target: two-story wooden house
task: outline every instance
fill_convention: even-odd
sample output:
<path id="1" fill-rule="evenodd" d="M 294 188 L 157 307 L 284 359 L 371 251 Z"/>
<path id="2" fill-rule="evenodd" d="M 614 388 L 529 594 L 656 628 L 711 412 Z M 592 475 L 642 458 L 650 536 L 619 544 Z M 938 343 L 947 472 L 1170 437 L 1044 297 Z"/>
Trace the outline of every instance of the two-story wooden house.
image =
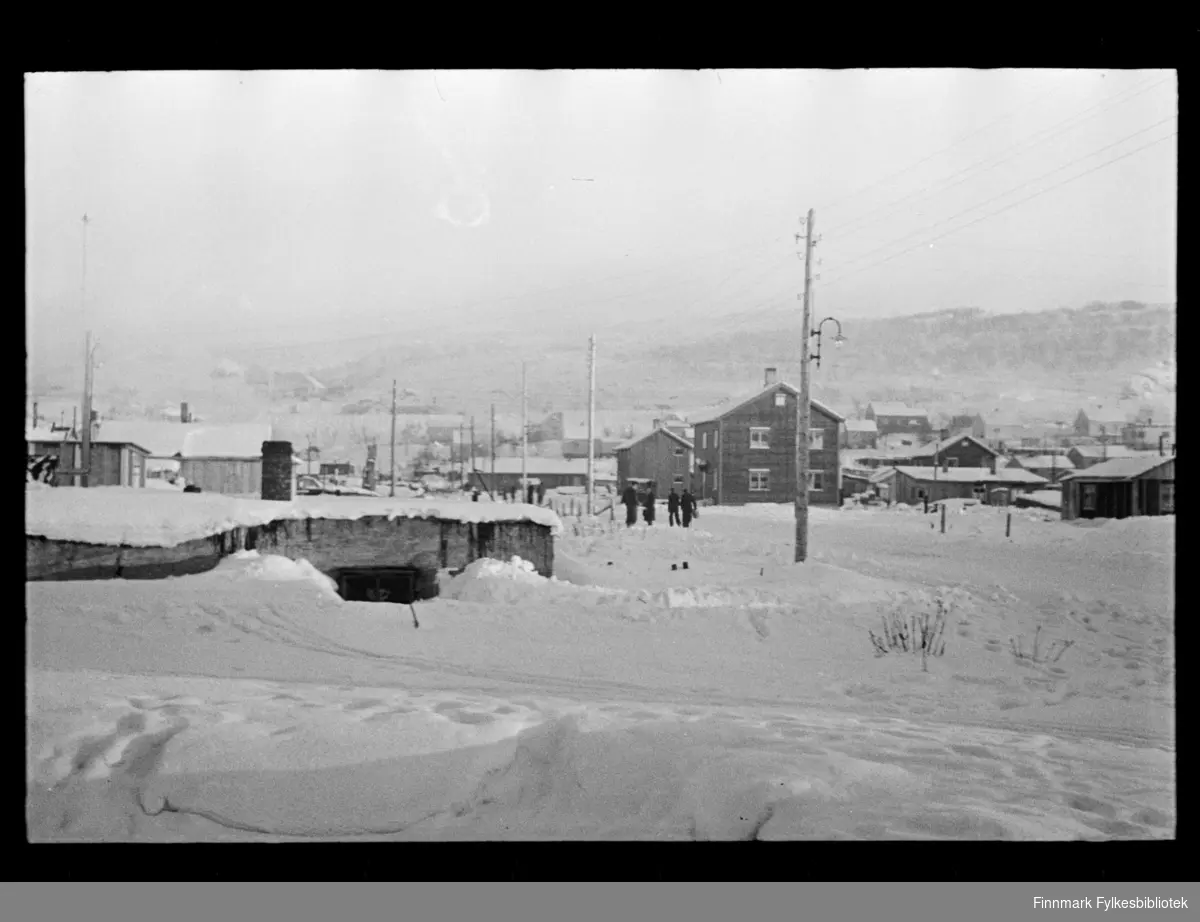
<path id="1" fill-rule="evenodd" d="M 966 433 L 960 433 L 937 442 L 931 443 L 912 453 L 903 462 L 912 466 L 922 466 L 947 465 L 952 467 L 975 468 L 989 467 L 995 470 L 999 452 L 990 447 L 979 438 Z"/>
<path id="2" fill-rule="evenodd" d="M 787 503 L 795 500 L 796 460 L 796 422 L 799 391 L 788 383 L 775 380 L 774 369 L 768 369 L 763 390 L 716 417 L 694 424 L 696 471 L 694 491 L 698 498 L 728 505 L 751 503 Z M 839 429 L 845 418 L 815 399 L 809 401 L 811 409 L 809 440 L 809 501 L 814 504 L 840 505 Z"/>
<path id="3" fill-rule="evenodd" d="M 646 435 L 623 443 L 616 450 L 618 486 L 623 490 L 631 478 L 652 481 L 656 487 L 656 495 L 660 498 L 666 497 L 672 487 L 678 493 L 693 486 L 692 480 L 694 463 L 693 444 L 682 436 L 666 428 L 660 427 Z"/>

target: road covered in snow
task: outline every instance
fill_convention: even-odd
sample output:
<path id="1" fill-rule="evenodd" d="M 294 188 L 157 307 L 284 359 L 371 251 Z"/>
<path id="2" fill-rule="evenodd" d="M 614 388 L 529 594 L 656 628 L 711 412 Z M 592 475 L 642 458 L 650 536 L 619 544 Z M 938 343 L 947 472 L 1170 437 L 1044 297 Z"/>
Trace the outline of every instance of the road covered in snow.
<path id="1" fill-rule="evenodd" d="M 1011 538 L 1005 538 L 1005 512 L 988 506 L 951 510 L 943 535 L 936 516 L 900 509 L 812 510 L 809 562 L 793 565 L 791 507 L 705 508 L 690 529 L 565 522 L 552 581 L 511 562 L 480 561 L 443 584 L 440 598 L 417 605 L 419 630 L 406 606 L 343 602 L 323 576 L 304 564 L 245 552 L 210 573 L 167 580 L 28 583 L 28 823 L 33 840 L 550 839 L 948 838 L 1055 839 L 1174 836 L 1175 817 L 1174 518 L 1073 525 L 1040 510 L 1012 510 Z M 877 657 L 868 635 L 888 614 L 921 615 L 941 601 L 948 613 L 945 654 L 928 660 L 900 651 Z M 1045 651 L 1072 642 L 1057 660 Z"/>

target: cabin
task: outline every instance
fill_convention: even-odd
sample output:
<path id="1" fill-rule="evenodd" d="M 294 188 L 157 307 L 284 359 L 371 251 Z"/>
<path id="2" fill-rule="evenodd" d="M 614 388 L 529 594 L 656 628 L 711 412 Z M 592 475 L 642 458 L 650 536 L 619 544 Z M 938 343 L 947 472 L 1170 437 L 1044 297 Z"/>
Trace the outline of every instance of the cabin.
<path id="1" fill-rule="evenodd" d="M 970 434 L 961 433 L 924 446 L 916 451 L 910 453 L 901 463 L 913 466 L 922 466 L 947 465 L 951 467 L 978 468 L 996 468 L 999 453 L 980 439 Z"/>
<path id="2" fill-rule="evenodd" d="M 1009 504 L 1015 495 L 1043 488 L 1047 481 L 1039 475 L 1016 468 L 993 469 L 989 467 L 949 467 L 898 466 L 893 469 L 895 473 L 890 497 L 892 501 L 913 504 L 956 498 L 974 498 L 986 504 Z"/>
<path id="3" fill-rule="evenodd" d="M 672 488 L 678 493 L 693 488 L 694 460 L 694 445 L 680 434 L 661 427 L 644 436 L 621 443 L 616 452 L 618 486 L 621 490 L 632 479 L 647 480 L 654 483 L 657 495 L 664 498 Z"/>
<path id="4" fill-rule="evenodd" d="M 149 450 L 132 441 L 94 438 L 91 442 L 89 486 L 108 486 L 145 487 Z M 52 481 L 55 486 L 79 486 L 82 482 L 78 473 L 83 467 L 82 443 L 77 439 L 62 439 L 63 434 L 44 430 L 26 430 L 27 457 L 53 456 L 58 458 L 58 468 Z"/>
<path id="5" fill-rule="evenodd" d="M 1151 456 L 1114 458 L 1067 475 L 1062 480 L 1062 516 L 1063 520 L 1168 515 L 1175 514 L 1174 495 L 1175 457 Z"/>
<path id="6" fill-rule="evenodd" d="M 533 484 L 549 489 L 561 487 L 587 487 L 588 459 L 569 459 L 530 455 L 526 460 L 526 475 Z M 494 462 L 494 472 L 492 459 L 477 459 L 477 472 L 468 472 L 472 484 L 478 485 L 482 484 L 493 493 L 520 487 L 522 475 L 522 457 L 497 457 Z M 596 460 L 593 475 L 593 484 L 599 484 L 602 479 L 611 482 L 615 477 L 615 461 L 611 459 Z"/>
<path id="7" fill-rule="evenodd" d="M 880 403 L 868 405 L 865 417 L 876 422 L 878 433 L 884 435 L 907 433 L 927 437 L 932 430 L 928 412 L 923 409 L 908 406 L 902 403 Z"/>
<path id="8" fill-rule="evenodd" d="M 845 449 L 876 449 L 878 434 L 878 428 L 875 420 L 859 419 L 861 420 L 847 419 L 841 430 L 839 441 L 840 446 Z"/>
<path id="9" fill-rule="evenodd" d="M 794 502 L 796 482 L 796 423 L 799 389 L 775 378 L 775 369 L 766 369 L 763 389 L 716 417 L 694 423 L 696 468 L 694 494 L 718 504 L 785 503 Z M 810 399 L 808 492 L 810 504 L 841 505 L 839 429 L 846 418 L 816 399 Z"/>

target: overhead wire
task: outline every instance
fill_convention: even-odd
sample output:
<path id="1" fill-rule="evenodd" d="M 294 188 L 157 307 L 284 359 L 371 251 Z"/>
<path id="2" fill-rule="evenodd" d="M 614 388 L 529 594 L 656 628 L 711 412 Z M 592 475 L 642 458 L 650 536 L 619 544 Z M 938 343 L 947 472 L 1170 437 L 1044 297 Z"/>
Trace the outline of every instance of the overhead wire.
<path id="1" fill-rule="evenodd" d="M 1028 181 L 1019 184 L 991 198 L 962 210 L 949 217 L 922 228 L 918 233 L 923 233 L 953 221 L 960 217 L 994 202 L 1052 175 L 1154 129 L 1177 117 L 1177 113 L 1130 134 L 1112 143 L 1096 149 L 1081 157 L 1076 158 Z M 911 238 L 914 235 L 910 233 L 845 261 L 838 266 L 856 263 L 888 248 Z"/>
<path id="2" fill-rule="evenodd" d="M 1047 187 L 1025 197 L 958 227 L 949 230 L 932 238 L 922 240 L 903 250 L 861 268 L 852 270 L 836 277 L 825 283 L 826 287 L 836 284 L 846 278 L 862 273 L 892 260 L 913 250 L 930 244 L 945 237 L 958 232 L 1011 209 L 1041 195 L 1066 185 L 1112 164 L 1118 162 L 1165 141 L 1172 137 L 1176 136 L 1178 132 L 1171 133 L 1095 166 L 1083 172 Z M 1163 122 L 1171 120 L 1166 118 Z"/>
<path id="3" fill-rule="evenodd" d="M 832 235 L 843 230 L 860 226 L 865 221 L 891 213 L 900 205 L 931 190 L 956 177 L 963 176 L 958 181 L 938 190 L 928 197 L 933 198 L 1013 159 L 1003 155 L 1023 148 L 1034 147 L 1075 128 L 1081 123 L 1127 103 L 1138 96 L 1154 89 L 1168 81 L 1164 79 L 1150 85 L 1140 84 L 1122 91 L 1103 101 L 1050 126 L 1035 132 L 1024 140 L 1003 150 L 1000 154 L 987 157 L 944 178 L 848 221 L 838 224 L 823 232 Z M 973 176 L 972 172 L 984 164 L 990 164 Z"/>

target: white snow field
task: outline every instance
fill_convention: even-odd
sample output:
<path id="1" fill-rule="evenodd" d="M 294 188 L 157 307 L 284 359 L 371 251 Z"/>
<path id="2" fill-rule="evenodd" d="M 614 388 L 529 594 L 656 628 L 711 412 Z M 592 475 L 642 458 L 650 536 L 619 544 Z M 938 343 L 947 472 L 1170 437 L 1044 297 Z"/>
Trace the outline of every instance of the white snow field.
<path id="1" fill-rule="evenodd" d="M 28 830 L 32 841 L 170 841 L 364 839 L 1064 839 L 1167 838 L 1175 836 L 1174 518 L 1075 525 L 1044 511 L 965 507 L 941 518 L 906 509 L 812 509 L 809 562 L 793 565 L 791 507 L 704 508 L 691 529 L 566 522 L 556 549 L 556 579 L 546 579 L 513 562 L 480 561 L 444 584 L 439 599 L 417 604 L 419 630 L 406 606 L 342 602 L 324 576 L 305 564 L 243 552 L 207 574 L 165 580 L 28 583 Z M 867 635 L 890 610 L 917 615 L 940 597 L 949 608 L 944 656 L 928 660 L 899 651 L 877 658 Z M 1012 655 L 1010 637 L 1030 651 L 1038 634 L 1040 664 Z M 1045 656 L 1055 641 L 1074 641 L 1055 662 Z"/>

